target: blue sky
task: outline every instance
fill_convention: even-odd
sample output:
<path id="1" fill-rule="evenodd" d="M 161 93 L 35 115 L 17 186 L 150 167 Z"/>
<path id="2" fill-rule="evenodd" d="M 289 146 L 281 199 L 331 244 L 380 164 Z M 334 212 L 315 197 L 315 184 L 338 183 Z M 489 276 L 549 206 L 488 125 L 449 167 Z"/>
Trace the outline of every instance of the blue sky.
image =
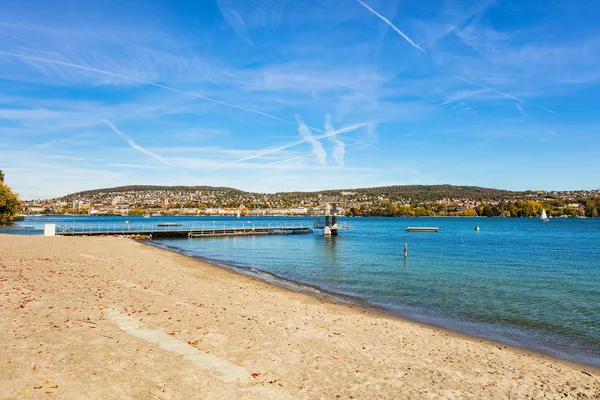
<path id="1" fill-rule="evenodd" d="M 600 24 L 600 10 L 593 1 L 475 1 L 309 0 L 97 1 L 7 1 L 0 6 L 0 169 L 6 170 L 7 182 L 24 198 L 53 197 L 80 190 L 129 184 L 216 185 L 265 192 L 361 187 L 398 184 L 460 184 L 513 189 L 590 189 L 600 187 Z"/>

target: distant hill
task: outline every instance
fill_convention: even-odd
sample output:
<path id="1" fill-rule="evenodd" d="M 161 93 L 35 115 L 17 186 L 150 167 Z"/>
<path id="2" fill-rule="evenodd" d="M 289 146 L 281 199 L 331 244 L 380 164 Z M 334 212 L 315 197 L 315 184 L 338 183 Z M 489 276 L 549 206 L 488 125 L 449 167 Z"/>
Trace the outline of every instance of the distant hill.
<path id="1" fill-rule="evenodd" d="M 222 214 L 233 209 L 244 210 L 252 215 L 272 215 L 293 214 L 322 215 L 327 202 L 341 202 L 346 216 L 424 216 L 445 215 L 458 216 L 483 216 L 532 217 L 539 216 L 543 210 L 552 217 L 597 217 L 600 213 L 600 190 L 574 191 L 513 191 L 475 186 L 444 185 L 404 185 L 302 192 L 255 193 L 227 187 L 134 185 L 84 191 L 67 195 L 62 198 L 43 201 L 43 206 L 52 213 L 89 214 L 110 214 L 116 212 L 122 214 L 141 215 L 145 213 L 204 215 Z M 34 203 L 30 207 L 40 207 Z"/>
<path id="2" fill-rule="evenodd" d="M 170 186 L 148 185 L 131 185 L 127 186 L 123 186 L 83 191 L 70 194 L 62 197 L 66 199 L 71 197 L 88 196 L 93 196 L 101 194 L 112 193 L 140 192 L 157 191 L 195 192 L 198 191 L 213 191 L 228 192 L 232 194 L 241 194 L 245 193 L 244 191 L 232 188 L 224 187 L 198 186 Z"/>
<path id="3" fill-rule="evenodd" d="M 491 199 L 495 200 L 508 199 L 519 197 L 532 192 L 519 192 L 473 186 L 457 186 L 444 184 L 442 185 L 402 185 L 336 190 L 328 190 L 316 192 L 296 192 L 280 193 L 292 196 L 296 195 L 300 196 L 309 195 L 338 196 L 343 192 L 371 196 L 381 196 L 391 200 L 408 199 L 426 201 L 454 198 Z"/>
<path id="4" fill-rule="evenodd" d="M 304 198 L 317 196 L 334 197 L 355 197 L 364 195 L 370 197 L 383 197 L 390 200 L 410 199 L 414 201 L 431 201 L 443 199 L 462 199 L 466 198 L 477 199 L 503 200 L 521 197 L 531 192 L 520 192 L 474 186 L 458 186 L 443 184 L 445 185 L 401 185 L 366 188 L 340 189 L 311 192 L 280 192 L 269 195 L 276 197 L 292 200 L 299 200 Z M 145 185 L 131 185 L 78 192 L 62 197 L 67 200 L 84 196 L 93 196 L 109 194 L 144 192 L 154 192 L 163 191 L 184 193 L 189 192 L 218 192 L 226 196 L 259 195 L 259 193 L 246 192 L 238 189 L 226 187 L 196 186 L 167 186 Z"/>

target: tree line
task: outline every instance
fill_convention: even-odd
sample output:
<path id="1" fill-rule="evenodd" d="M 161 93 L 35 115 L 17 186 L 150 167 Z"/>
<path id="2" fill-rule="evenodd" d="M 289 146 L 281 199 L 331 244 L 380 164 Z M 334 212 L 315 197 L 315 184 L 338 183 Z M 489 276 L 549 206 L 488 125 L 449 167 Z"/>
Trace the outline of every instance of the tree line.
<path id="1" fill-rule="evenodd" d="M 346 215 L 353 216 L 386 216 L 390 217 L 439 216 L 471 216 L 494 217 L 539 217 L 544 209 L 550 217 L 598 217 L 600 213 L 600 196 L 588 199 L 581 199 L 574 203 L 568 204 L 560 200 L 552 200 L 540 202 L 531 200 L 501 201 L 494 205 L 490 204 L 482 204 L 475 207 L 468 208 L 445 204 L 418 204 L 406 205 L 389 202 L 382 202 L 377 205 L 362 206 L 354 205 L 347 211 Z"/>
<path id="2" fill-rule="evenodd" d="M 14 193 L 10 187 L 4 183 L 5 176 L 2 170 L 0 170 L 0 224 L 6 224 L 11 222 L 15 219 L 15 215 L 21 211 L 21 203 L 16 193 Z"/>

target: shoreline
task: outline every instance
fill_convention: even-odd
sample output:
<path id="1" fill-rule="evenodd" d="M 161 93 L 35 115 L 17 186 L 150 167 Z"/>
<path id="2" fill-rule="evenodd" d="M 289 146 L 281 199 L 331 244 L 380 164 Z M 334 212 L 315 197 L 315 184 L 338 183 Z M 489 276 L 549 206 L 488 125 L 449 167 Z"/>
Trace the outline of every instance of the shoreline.
<path id="1" fill-rule="evenodd" d="M 0 360 L 0 393 L 8 398 L 41 397 L 107 399 L 159 398 L 280 399 L 303 398 L 403 399 L 480 398 L 492 399 L 549 398 L 600 398 L 600 370 L 533 353 L 379 313 L 375 310 L 340 304 L 295 291 L 191 257 L 124 238 L 106 237 L 80 238 L 0 235 L 0 315 L 2 319 Z"/>
<path id="2" fill-rule="evenodd" d="M 570 366 L 590 369 L 600 376 L 600 366 L 593 365 L 572 359 L 564 358 L 557 355 L 534 348 L 512 344 L 452 329 L 434 322 L 425 322 L 420 320 L 415 316 L 371 303 L 359 297 L 328 291 L 318 286 L 291 280 L 257 268 L 233 264 L 222 260 L 206 258 L 198 255 L 189 254 L 184 250 L 150 240 L 139 240 L 139 242 L 151 247 L 195 260 L 223 270 L 254 279 L 261 282 L 283 289 L 309 296 L 335 304 L 366 312 L 378 317 L 395 319 L 422 327 L 431 329 L 463 339 L 479 342 L 485 342 L 499 348 L 509 349 L 520 354 L 531 355 L 564 363 Z"/>

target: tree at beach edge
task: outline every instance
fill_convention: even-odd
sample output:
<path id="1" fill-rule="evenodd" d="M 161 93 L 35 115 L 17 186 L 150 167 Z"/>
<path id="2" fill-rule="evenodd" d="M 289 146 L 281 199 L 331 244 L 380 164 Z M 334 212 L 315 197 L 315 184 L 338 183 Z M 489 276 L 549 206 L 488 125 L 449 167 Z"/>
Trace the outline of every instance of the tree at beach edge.
<path id="1" fill-rule="evenodd" d="M 13 192 L 11 188 L 4 183 L 4 174 L 2 170 L 0 170 L 0 224 L 4 224 L 12 222 L 16 214 L 20 212 L 21 208 L 21 202 L 18 197 L 16 193 Z"/>

